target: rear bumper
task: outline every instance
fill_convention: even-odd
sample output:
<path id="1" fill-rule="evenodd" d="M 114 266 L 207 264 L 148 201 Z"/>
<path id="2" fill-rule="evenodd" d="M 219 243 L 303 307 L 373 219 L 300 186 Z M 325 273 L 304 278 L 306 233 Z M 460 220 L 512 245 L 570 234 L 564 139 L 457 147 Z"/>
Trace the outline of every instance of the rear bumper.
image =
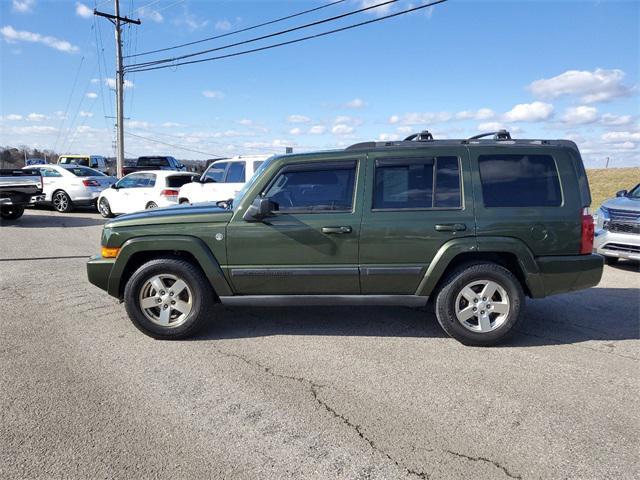
<path id="1" fill-rule="evenodd" d="M 540 281 L 542 288 L 542 295 L 538 294 L 533 298 L 546 296 L 589 288 L 598 285 L 602 275 L 604 260 L 602 256 L 595 254 L 588 255 L 554 256 L 537 257 L 536 259 L 539 269 Z"/>
<path id="2" fill-rule="evenodd" d="M 106 259 L 98 255 L 90 259 L 87 264 L 88 281 L 102 290 L 108 291 L 109 278 L 113 267 L 115 263 L 115 259 Z"/>
<path id="3" fill-rule="evenodd" d="M 640 261 L 640 235 L 631 233 L 612 232 L 608 230 L 597 230 L 594 242 L 594 251 L 601 255 L 611 257 Z"/>
<path id="4" fill-rule="evenodd" d="M 0 198 L 0 206 L 12 206 L 16 205 L 21 206 L 32 205 L 36 203 L 43 202 L 45 198 L 45 194 L 39 194 L 37 195 L 28 196 L 12 197 L 14 198 L 6 197 Z"/>

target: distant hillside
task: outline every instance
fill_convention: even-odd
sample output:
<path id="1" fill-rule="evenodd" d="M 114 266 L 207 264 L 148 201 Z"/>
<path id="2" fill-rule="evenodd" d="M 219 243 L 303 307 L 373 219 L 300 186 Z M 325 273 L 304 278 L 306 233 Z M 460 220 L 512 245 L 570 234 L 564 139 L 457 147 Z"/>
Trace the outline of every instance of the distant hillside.
<path id="1" fill-rule="evenodd" d="M 589 181 L 592 197 L 592 210 L 598 209 L 602 202 L 607 199 L 615 196 L 616 192 L 623 189 L 630 189 L 640 182 L 640 167 L 633 167 L 631 168 L 588 169 L 587 174 Z"/>

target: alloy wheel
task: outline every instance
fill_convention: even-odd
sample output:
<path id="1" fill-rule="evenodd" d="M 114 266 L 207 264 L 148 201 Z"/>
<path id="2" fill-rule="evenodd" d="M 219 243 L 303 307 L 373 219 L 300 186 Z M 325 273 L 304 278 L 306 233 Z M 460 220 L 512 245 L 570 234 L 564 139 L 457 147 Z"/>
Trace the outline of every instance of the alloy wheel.
<path id="1" fill-rule="evenodd" d="M 466 285 L 456 297 L 455 306 L 455 315 L 460 324 L 471 331 L 479 333 L 487 333 L 495 330 L 505 323 L 509 315 L 510 305 L 509 297 L 505 289 L 498 283 L 492 280 L 476 280 Z"/>
<path id="2" fill-rule="evenodd" d="M 145 282 L 140 290 L 139 299 L 140 308 L 143 313 L 149 320 L 158 325 L 165 327 L 175 327 L 185 322 L 189 315 L 193 307 L 193 296 L 189 287 L 186 282 L 174 275 L 168 274 L 160 274 L 152 277 Z"/>

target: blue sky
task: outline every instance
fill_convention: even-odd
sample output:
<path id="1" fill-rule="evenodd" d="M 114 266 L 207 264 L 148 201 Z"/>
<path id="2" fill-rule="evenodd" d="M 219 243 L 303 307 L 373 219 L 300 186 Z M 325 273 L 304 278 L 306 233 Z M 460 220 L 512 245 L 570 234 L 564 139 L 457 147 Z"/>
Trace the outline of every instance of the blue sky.
<path id="1" fill-rule="evenodd" d="M 450 0 L 442 5 L 350 31 L 286 47 L 225 60 L 128 75 L 126 98 L 127 133 L 125 148 L 128 156 L 156 153 L 198 159 L 239 154 L 283 152 L 286 145 L 297 151 L 341 147 L 363 140 L 400 138 L 427 127 L 438 138 L 460 138 L 505 126 L 519 138 L 570 138 L 577 142 L 589 167 L 602 166 L 608 155 L 613 166 L 640 164 L 639 86 L 640 1 L 476 1 Z M 109 86 L 115 70 L 113 28 L 106 19 L 95 19 L 91 12 L 97 2 L 99 9 L 113 13 L 113 1 L 1 0 L 0 30 L 1 76 L 0 144 L 113 155 L 113 121 L 114 95 Z M 121 0 L 121 13 L 143 20 L 142 25 L 124 28 L 125 52 L 138 53 L 235 30 L 329 2 L 323 1 L 259 1 Z M 384 0 L 350 0 L 304 16 L 239 35 L 169 52 L 176 55 L 218 46 L 338 14 Z M 343 26 L 423 3 L 416 0 L 400 0 L 396 4 L 344 19 L 334 25 Z M 279 41 L 303 35 L 306 31 L 275 38 Z M 318 26 L 309 33 L 336 27 Z M 154 143 L 141 137 L 171 144 Z M 159 55 L 139 59 L 163 58 Z"/>

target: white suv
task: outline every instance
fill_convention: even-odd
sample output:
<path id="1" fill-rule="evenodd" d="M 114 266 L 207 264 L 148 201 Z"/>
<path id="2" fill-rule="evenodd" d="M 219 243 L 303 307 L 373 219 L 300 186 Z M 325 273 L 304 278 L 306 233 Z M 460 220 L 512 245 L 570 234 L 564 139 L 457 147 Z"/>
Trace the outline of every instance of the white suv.
<path id="1" fill-rule="evenodd" d="M 255 156 L 240 156 L 213 162 L 205 171 L 199 179 L 191 183 L 186 184 L 180 188 L 178 196 L 180 204 L 224 201 L 233 198 L 253 175 L 259 167 L 270 156 L 257 155 Z"/>

